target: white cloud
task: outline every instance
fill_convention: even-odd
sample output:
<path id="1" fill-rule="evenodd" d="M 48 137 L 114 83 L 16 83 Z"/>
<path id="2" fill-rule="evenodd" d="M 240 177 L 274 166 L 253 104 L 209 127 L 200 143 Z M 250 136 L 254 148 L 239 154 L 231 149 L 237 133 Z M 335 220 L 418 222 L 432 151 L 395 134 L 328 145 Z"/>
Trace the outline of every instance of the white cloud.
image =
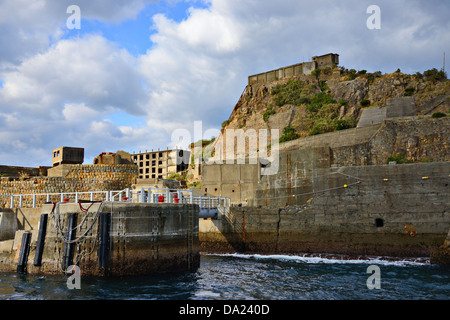
<path id="1" fill-rule="evenodd" d="M 417 1 L 378 1 L 382 18 L 380 30 L 368 30 L 366 26 L 368 0 L 336 1 L 332 0 L 310 1 L 284 0 L 207 0 L 208 8 L 191 8 L 183 21 L 174 21 L 164 14 L 153 15 L 153 30 L 146 30 L 153 44 L 144 55 L 134 57 L 118 44 L 110 42 L 99 34 L 60 40 L 67 16 L 66 9 L 69 4 L 79 4 L 83 18 L 116 23 L 135 17 L 148 1 L 51 1 L 37 0 L 25 7 L 25 1 L 0 0 L 0 151 L 0 161 L 13 164 L 38 165 L 50 160 L 51 149 L 64 145 L 83 146 L 89 159 L 103 151 L 160 149 L 170 144 L 171 133 L 177 128 L 184 128 L 193 132 L 193 121 L 203 121 L 203 130 L 220 127 L 220 123 L 227 119 L 246 84 L 248 75 L 303 61 L 309 61 L 312 56 L 332 52 L 340 54 L 341 65 L 351 68 L 390 72 L 399 68 L 407 72 L 423 71 L 432 67 L 439 67 L 443 50 L 449 52 L 450 28 L 448 17 L 449 2 L 434 0 L 431 5 Z M 121 123 L 117 113 L 142 118 L 139 124 Z"/>
<path id="2" fill-rule="evenodd" d="M 4 84 L 0 91 L 1 110 L 13 108 L 17 111 L 24 112 L 38 116 L 44 112 L 53 111 L 62 107 L 65 101 L 85 103 L 98 110 L 113 108 L 124 110 L 132 114 L 143 114 L 140 104 L 146 94 L 140 84 L 138 71 L 133 66 L 133 59 L 125 50 L 120 50 L 100 36 L 88 36 L 84 38 L 69 40 L 62 40 L 43 54 L 39 54 L 25 61 L 13 70 L 2 74 Z"/>

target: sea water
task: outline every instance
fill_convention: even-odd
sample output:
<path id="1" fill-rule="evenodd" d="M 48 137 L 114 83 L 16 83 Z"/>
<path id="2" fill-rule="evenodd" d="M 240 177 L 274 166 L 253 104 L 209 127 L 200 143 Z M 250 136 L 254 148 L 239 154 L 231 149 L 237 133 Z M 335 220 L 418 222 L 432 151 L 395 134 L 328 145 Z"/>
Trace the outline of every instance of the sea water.
<path id="1" fill-rule="evenodd" d="M 450 268 L 431 264 L 427 258 L 398 260 L 376 257 L 352 258 L 345 257 L 311 256 L 226 254 L 228 255 L 202 255 L 199 269 L 194 273 L 172 273 L 144 276 L 110 277 L 105 278 L 87 277 L 80 276 L 80 289 L 69 289 L 67 275 L 62 275 L 0 274 L 0 299 L 5 300 L 164 300 L 349 300 L 450 300 Z M 374 286 L 372 279 L 375 275 L 378 286 Z"/>

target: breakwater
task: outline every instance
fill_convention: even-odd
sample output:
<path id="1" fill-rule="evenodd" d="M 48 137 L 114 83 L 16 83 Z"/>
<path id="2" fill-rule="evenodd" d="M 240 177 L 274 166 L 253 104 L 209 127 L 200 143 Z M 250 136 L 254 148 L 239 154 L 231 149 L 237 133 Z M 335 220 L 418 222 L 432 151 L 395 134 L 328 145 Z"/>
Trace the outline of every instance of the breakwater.
<path id="1" fill-rule="evenodd" d="M 34 274 L 60 274 L 71 270 L 70 266 L 76 265 L 80 268 L 83 275 L 136 275 L 164 271 L 192 271 L 199 267 L 198 216 L 198 205 L 184 204 L 167 204 L 104 202 L 86 202 L 82 203 L 65 203 L 45 204 L 41 208 L 27 209 L 35 214 L 41 209 L 38 227 L 16 231 L 14 240 L 2 241 L 0 251 L 0 272 L 20 272 Z M 4 221 L 8 216 L 15 220 L 15 214 L 4 209 L 1 216 Z"/>

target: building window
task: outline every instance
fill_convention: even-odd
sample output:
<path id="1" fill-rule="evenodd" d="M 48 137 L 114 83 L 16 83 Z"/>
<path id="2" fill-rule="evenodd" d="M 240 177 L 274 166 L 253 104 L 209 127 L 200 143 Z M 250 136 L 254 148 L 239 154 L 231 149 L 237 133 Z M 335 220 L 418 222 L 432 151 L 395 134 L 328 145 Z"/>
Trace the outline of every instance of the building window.
<path id="1" fill-rule="evenodd" d="M 149 161 L 146 161 L 146 166 L 149 166 Z"/>
<path id="2" fill-rule="evenodd" d="M 183 150 L 180 150 L 179 153 L 179 157 L 183 157 Z"/>
<path id="3" fill-rule="evenodd" d="M 163 155 L 162 152 L 160 152 L 159 155 L 160 159 Z"/>
<path id="4" fill-rule="evenodd" d="M 158 173 L 162 173 L 162 168 L 159 168 L 158 171 Z"/>

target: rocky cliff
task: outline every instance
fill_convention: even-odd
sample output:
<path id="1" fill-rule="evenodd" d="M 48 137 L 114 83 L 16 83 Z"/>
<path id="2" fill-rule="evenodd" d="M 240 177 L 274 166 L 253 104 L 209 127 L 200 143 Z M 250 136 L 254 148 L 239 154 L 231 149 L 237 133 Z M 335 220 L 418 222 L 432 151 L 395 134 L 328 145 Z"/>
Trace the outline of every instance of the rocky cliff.
<path id="1" fill-rule="evenodd" d="M 434 69 L 412 75 L 402 73 L 398 70 L 392 74 L 368 73 L 364 70 L 359 71 L 335 67 L 315 70 L 311 75 L 284 78 L 269 82 L 247 86 L 233 110 L 228 120 L 224 121 L 222 125 L 222 129 L 279 129 L 282 136 L 284 127 L 292 127 L 295 132 L 294 137 L 301 137 L 355 127 L 361 115 L 363 108 L 381 107 L 386 106 L 389 99 L 407 96 L 414 97 L 417 114 L 422 115 L 435 113 L 440 111 L 446 113 L 450 108 L 450 82 L 444 72 Z"/>

